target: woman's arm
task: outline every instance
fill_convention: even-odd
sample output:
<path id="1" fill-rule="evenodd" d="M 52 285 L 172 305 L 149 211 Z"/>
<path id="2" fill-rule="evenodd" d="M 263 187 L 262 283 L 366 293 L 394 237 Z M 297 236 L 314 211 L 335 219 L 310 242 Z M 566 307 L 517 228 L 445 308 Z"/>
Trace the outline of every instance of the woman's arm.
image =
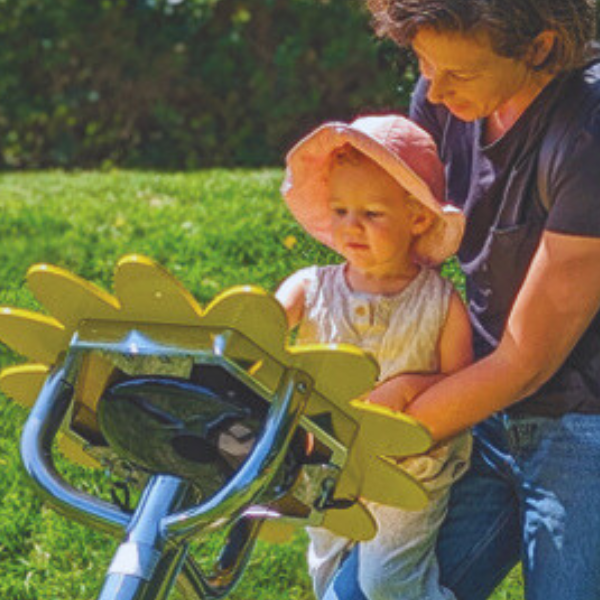
<path id="1" fill-rule="evenodd" d="M 567 357 L 598 311 L 600 304 L 600 239 L 545 232 L 511 312 L 501 341 L 497 349 L 487 357 L 447 378 L 427 390 L 408 406 L 407 413 L 422 421 L 430 430 L 435 440 L 445 439 L 503 409 L 534 392 L 554 374 Z"/>
<path id="2" fill-rule="evenodd" d="M 388 380 L 376 388 L 369 396 L 369 401 L 386 406 L 395 410 L 403 410 L 419 394 L 448 375 L 466 367 L 472 362 L 472 338 L 469 317 L 463 302 L 457 292 L 452 293 L 445 322 L 441 332 L 438 347 L 439 366 L 439 373 L 427 374 L 408 373 L 399 375 Z"/>

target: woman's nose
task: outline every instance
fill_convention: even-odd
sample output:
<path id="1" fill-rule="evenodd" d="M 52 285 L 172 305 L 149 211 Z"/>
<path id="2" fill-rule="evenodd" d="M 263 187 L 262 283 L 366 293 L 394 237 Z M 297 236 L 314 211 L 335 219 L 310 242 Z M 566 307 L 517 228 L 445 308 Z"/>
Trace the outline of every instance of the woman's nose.
<path id="1" fill-rule="evenodd" d="M 438 104 L 442 103 L 449 95 L 451 93 L 447 78 L 444 74 L 436 75 L 429 78 L 429 87 L 427 95 L 427 98 L 431 103 Z"/>

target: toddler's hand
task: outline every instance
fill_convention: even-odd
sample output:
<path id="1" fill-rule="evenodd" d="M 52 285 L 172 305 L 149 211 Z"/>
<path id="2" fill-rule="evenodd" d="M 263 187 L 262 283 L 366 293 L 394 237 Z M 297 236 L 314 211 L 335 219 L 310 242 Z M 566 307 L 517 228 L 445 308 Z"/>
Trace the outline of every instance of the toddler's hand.
<path id="1" fill-rule="evenodd" d="M 444 376 L 440 374 L 429 374 L 405 373 L 387 380 L 376 387 L 368 396 L 368 401 L 377 404 L 385 406 L 396 411 L 403 411 L 407 405 L 416 398 L 423 391 L 441 379 Z"/>
<path id="2" fill-rule="evenodd" d="M 366 400 L 372 403 L 384 406 L 396 411 L 403 411 L 408 402 L 405 396 L 406 392 L 403 388 L 401 382 L 397 382 L 397 379 L 393 379 L 379 385 L 371 392 Z"/>

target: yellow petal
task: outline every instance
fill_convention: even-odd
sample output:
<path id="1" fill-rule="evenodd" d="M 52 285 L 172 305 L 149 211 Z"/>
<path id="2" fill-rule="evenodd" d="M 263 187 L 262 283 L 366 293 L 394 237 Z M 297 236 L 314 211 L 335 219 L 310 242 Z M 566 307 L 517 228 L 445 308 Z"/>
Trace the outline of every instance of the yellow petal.
<path id="1" fill-rule="evenodd" d="M 367 541 L 371 539 L 376 535 L 377 529 L 377 524 L 370 511 L 359 501 L 358 501 L 350 507 L 345 509 L 331 509 L 326 512 L 322 526 L 336 534 L 357 541 Z"/>
<path id="2" fill-rule="evenodd" d="M 369 451 L 376 455 L 405 456 L 423 453 L 430 448 L 432 441 L 429 431 L 420 423 L 407 415 L 392 410 L 386 407 L 354 399 L 350 404 L 352 408 L 356 410 L 355 416 L 360 422 L 360 434 L 369 445 Z"/>
<path id="3" fill-rule="evenodd" d="M 279 361 L 286 360 L 284 349 L 284 344 L 288 329 L 286 316 L 281 306 L 274 297 L 259 288 L 250 286 L 239 286 L 230 289 L 219 295 L 207 306 L 202 325 L 206 326 L 231 328 L 238 331 Z"/>
<path id="4" fill-rule="evenodd" d="M 0 372 L 0 390 L 6 395 L 25 407 L 31 408 L 35 402 L 49 373 L 49 369 L 46 365 L 34 364 L 19 365 L 7 367 Z"/>
<path id="5" fill-rule="evenodd" d="M 36 362 L 52 365 L 60 353 L 67 348 L 73 332 L 65 329 L 56 319 L 29 311 L 5 307 L 0 309 L 0 341 L 16 352 Z"/>
<path id="6" fill-rule="evenodd" d="M 128 255 L 119 260 L 114 277 L 115 293 L 122 307 L 121 319 L 142 322 L 187 325 L 198 325 L 203 310 L 185 287 L 167 271 L 149 258 L 139 255 Z"/>
<path id="7" fill-rule="evenodd" d="M 374 457 L 367 465 L 361 487 L 361 497 L 382 504 L 399 507 L 408 510 L 419 510 L 424 508 L 428 501 L 428 494 L 422 484 L 394 463 L 381 457 Z"/>
<path id="8" fill-rule="evenodd" d="M 260 540 L 275 544 L 280 544 L 289 542 L 295 530 L 294 526 L 287 523 L 282 523 L 273 519 L 267 519 L 261 526 L 259 533 Z"/>
<path id="9" fill-rule="evenodd" d="M 67 328 L 75 329 L 82 318 L 91 319 L 116 319 L 120 310 L 118 301 L 112 296 L 93 284 L 63 269 L 51 265 L 39 264 L 30 268 L 27 274 L 28 286 L 42 305 Z"/>
<path id="10" fill-rule="evenodd" d="M 59 435 L 57 446 L 61 454 L 73 462 L 82 466 L 92 468 L 101 468 L 101 463 L 88 454 L 79 443 L 73 440 L 66 435 Z"/>
<path id="11" fill-rule="evenodd" d="M 309 374 L 316 383 L 316 389 L 325 397 L 336 405 L 348 410 L 347 403 L 372 389 L 378 374 L 379 368 L 375 360 L 354 346 L 340 344 L 322 345 L 315 345 L 294 346 L 289 350 L 293 357 L 293 365 Z"/>

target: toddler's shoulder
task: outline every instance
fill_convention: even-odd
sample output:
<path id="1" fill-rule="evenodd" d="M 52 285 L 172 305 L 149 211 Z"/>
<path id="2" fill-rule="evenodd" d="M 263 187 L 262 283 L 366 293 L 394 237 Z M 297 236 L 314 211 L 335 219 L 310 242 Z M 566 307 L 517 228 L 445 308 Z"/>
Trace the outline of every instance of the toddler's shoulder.
<path id="1" fill-rule="evenodd" d="M 450 296 L 455 290 L 455 286 L 449 279 L 443 276 L 438 269 L 432 268 L 424 268 L 424 272 L 422 275 L 421 293 L 429 294 L 437 292 L 439 294 L 443 296 Z"/>
<path id="2" fill-rule="evenodd" d="M 298 270 L 287 277 L 278 288 L 277 294 L 278 296 L 303 292 L 310 286 L 316 277 L 318 267 L 314 266 L 310 266 Z"/>

